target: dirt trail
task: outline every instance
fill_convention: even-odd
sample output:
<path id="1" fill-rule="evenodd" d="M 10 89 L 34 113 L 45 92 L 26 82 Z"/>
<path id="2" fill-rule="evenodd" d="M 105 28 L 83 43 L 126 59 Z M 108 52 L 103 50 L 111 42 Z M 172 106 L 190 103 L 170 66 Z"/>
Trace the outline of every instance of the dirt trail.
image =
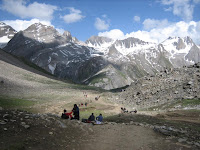
<path id="1" fill-rule="evenodd" d="M 171 149 L 175 150 L 177 149 L 186 150 L 192 148 L 185 145 L 181 145 L 177 143 L 171 139 L 167 139 L 163 136 L 157 133 L 156 133 L 152 130 L 151 129 L 133 125 L 119 124 L 112 125 L 108 124 L 104 125 L 97 125 L 93 127 L 94 133 L 90 142 L 84 146 L 81 147 L 88 150 L 97 150 L 95 149 L 102 150 L 171 150 Z"/>

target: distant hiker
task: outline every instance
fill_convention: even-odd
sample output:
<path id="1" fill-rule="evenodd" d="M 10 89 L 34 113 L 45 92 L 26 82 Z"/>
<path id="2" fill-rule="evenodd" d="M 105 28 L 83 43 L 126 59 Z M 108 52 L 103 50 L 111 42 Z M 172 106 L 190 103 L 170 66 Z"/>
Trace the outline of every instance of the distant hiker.
<path id="1" fill-rule="evenodd" d="M 74 107 L 72 111 L 73 111 L 74 118 L 72 119 L 75 119 L 79 120 L 79 108 L 76 103 L 75 105 L 74 103 Z"/>
<path id="2" fill-rule="evenodd" d="M 128 113 L 128 109 L 127 111 L 126 108 L 121 107 L 122 114 L 123 113 Z"/>
<path id="3" fill-rule="evenodd" d="M 137 112 L 136 108 L 134 111 L 130 111 L 131 114 L 132 112 L 137 113 Z"/>
<path id="4" fill-rule="evenodd" d="M 89 117 L 88 120 L 88 121 L 92 122 L 90 121 L 95 121 L 95 117 L 93 112 Z"/>
<path id="5" fill-rule="evenodd" d="M 64 110 L 64 114 L 63 112 L 61 118 L 66 119 L 70 119 L 68 118 L 72 119 L 73 117 L 72 116 L 72 112 L 68 113 L 67 114 L 67 110 L 65 108 Z"/>
<path id="6" fill-rule="evenodd" d="M 95 97 L 96 102 L 100 97 L 101 96 L 96 96 L 98 97 Z"/>
<path id="7" fill-rule="evenodd" d="M 85 104 L 86 108 L 88 104 L 86 101 Z"/>
<path id="8" fill-rule="evenodd" d="M 97 118 L 96 116 L 96 124 L 101 124 L 103 120 L 103 117 L 101 113 Z"/>

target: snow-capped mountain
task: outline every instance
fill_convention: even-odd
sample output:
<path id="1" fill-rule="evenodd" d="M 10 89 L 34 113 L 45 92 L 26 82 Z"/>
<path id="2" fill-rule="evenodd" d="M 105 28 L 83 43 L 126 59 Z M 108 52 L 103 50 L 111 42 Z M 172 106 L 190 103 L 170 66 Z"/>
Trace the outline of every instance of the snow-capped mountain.
<path id="1" fill-rule="evenodd" d="M 200 50 L 196 44 L 193 41 L 190 37 L 183 37 L 185 38 L 177 37 L 170 37 L 164 41 L 159 45 L 162 51 L 164 51 L 167 53 L 166 56 L 175 68 L 189 65 L 196 63 L 200 61 Z"/>
<path id="2" fill-rule="evenodd" d="M 97 50 L 103 53 L 104 53 L 105 56 L 108 52 L 108 47 L 112 45 L 115 41 L 115 40 L 110 39 L 110 38 L 98 36 L 93 36 L 91 37 L 87 40 L 86 40 L 85 44 L 86 42 L 87 46 L 92 47 Z"/>
<path id="3" fill-rule="evenodd" d="M 14 37 L 14 36 L 17 32 L 10 26 L 9 26 L 2 22 L 0 22 L 0 48 L 2 48 L 6 46 L 6 45 L 10 40 L 10 39 Z"/>
<path id="4" fill-rule="evenodd" d="M 105 37 L 93 36 L 84 43 L 79 41 L 74 37 L 72 37 L 70 31 L 65 31 L 62 36 L 52 27 L 43 25 L 40 23 L 36 23 L 27 28 L 26 30 L 16 33 L 4 49 L 4 50 L 17 56 L 23 57 L 41 67 L 60 78 L 69 79 L 77 83 L 82 83 L 107 89 L 119 88 L 130 84 L 139 78 L 149 74 L 153 75 L 158 72 L 167 68 L 180 67 L 196 63 L 200 61 L 200 48 L 188 37 L 183 38 L 177 37 L 171 37 L 160 43 L 151 43 L 132 37 L 121 40 L 115 40 Z"/>
<path id="5" fill-rule="evenodd" d="M 37 23 L 32 25 L 25 30 L 17 33 L 15 35 L 12 39 L 4 49 L 6 51 L 16 56 L 23 57 L 28 60 L 43 68 L 49 72 L 60 78 L 69 79 L 77 83 L 80 83 L 87 78 L 101 69 L 106 63 L 100 57 L 96 57 L 94 62 L 93 56 L 96 52 L 98 55 L 98 51 L 95 51 L 93 48 L 77 44 L 75 39 L 71 36 L 70 32 L 66 31 L 63 35 L 60 34 L 52 27 L 40 24 L 41 23 Z M 87 67 L 86 63 L 92 62 L 91 66 Z M 102 63 L 96 63 L 100 61 Z"/>

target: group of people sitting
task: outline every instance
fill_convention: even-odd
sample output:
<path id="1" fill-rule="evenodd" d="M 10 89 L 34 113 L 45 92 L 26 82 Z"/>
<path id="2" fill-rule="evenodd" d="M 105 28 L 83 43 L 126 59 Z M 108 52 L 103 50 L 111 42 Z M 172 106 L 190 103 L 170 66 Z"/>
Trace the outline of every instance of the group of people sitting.
<path id="1" fill-rule="evenodd" d="M 129 111 L 125 108 L 121 107 L 121 112 L 124 113 L 128 113 Z M 132 112 L 136 113 L 137 113 L 137 112 L 136 108 L 134 111 L 130 111 L 130 113 L 134 113 Z"/>
<path id="2" fill-rule="evenodd" d="M 74 103 L 74 107 L 71 112 L 68 113 L 66 109 L 64 109 L 64 113 L 62 113 L 61 118 L 66 119 L 72 119 L 70 120 L 74 119 L 79 120 L 80 119 L 79 114 L 79 108 L 76 103 L 75 105 Z M 73 112 L 73 117 L 72 115 Z"/>
<path id="3" fill-rule="evenodd" d="M 89 117 L 88 119 L 82 119 L 82 122 L 87 123 L 100 124 L 102 124 L 103 120 L 103 117 L 101 113 L 98 117 L 97 116 L 95 121 L 95 118 L 94 113 L 92 113 Z"/>
<path id="4" fill-rule="evenodd" d="M 62 119 L 72 119 L 70 120 L 74 119 L 78 120 L 80 119 L 79 112 L 79 108 L 76 103 L 75 105 L 74 103 L 74 106 L 71 112 L 68 113 L 66 109 L 64 109 L 64 111 L 61 116 Z M 98 124 L 102 124 L 103 120 L 103 117 L 101 113 L 98 117 L 97 116 L 95 121 L 95 118 L 94 113 L 92 113 L 89 117 L 88 119 L 82 119 L 82 122 L 89 123 Z"/>

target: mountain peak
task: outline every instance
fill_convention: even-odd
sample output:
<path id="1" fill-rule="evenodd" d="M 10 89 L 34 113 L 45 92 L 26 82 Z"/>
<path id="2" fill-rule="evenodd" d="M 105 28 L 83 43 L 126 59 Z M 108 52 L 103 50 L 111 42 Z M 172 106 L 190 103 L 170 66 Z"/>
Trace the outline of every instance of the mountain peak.
<path id="1" fill-rule="evenodd" d="M 5 26 L 7 26 L 4 22 L 0 22 L 0 27 Z"/>

